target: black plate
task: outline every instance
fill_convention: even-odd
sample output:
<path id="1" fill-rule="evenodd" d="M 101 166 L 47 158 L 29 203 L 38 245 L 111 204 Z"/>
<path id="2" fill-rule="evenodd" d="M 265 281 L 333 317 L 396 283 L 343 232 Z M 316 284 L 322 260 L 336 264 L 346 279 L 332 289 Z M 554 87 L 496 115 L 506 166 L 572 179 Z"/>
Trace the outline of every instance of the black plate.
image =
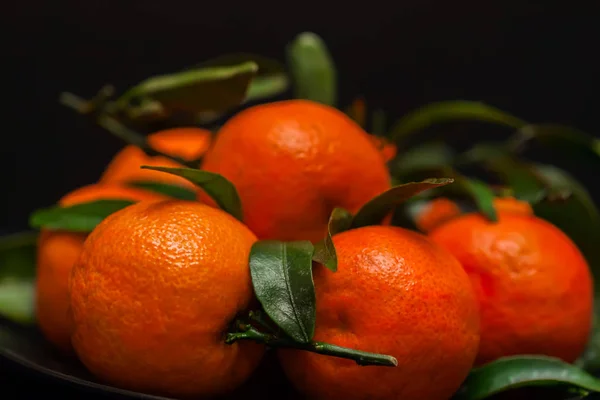
<path id="1" fill-rule="evenodd" d="M 28 370 L 45 376 L 60 383 L 73 386 L 102 395 L 109 395 L 113 398 L 148 400 L 175 400 L 171 398 L 152 395 L 121 389 L 100 383 L 94 378 L 78 360 L 66 358 L 54 350 L 36 327 L 28 327 L 15 324 L 0 318 L 0 356 Z M 274 354 L 269 354 L 258 370 L 248 382 L 223 399 L 293 399 L 298 398 L 290 387 L 278 366 Z"/>

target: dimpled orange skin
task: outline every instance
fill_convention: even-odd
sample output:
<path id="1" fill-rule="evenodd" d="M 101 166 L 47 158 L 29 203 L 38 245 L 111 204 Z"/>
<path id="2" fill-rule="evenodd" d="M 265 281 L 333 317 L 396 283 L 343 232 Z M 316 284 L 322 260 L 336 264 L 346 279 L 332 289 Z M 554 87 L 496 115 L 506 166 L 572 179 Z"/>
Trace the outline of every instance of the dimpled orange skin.
<path id="1" fill-rule="evenodd" d="M 354 212 L 372 198 L 390 187 L 390 178 L 382 156 L 368 136 L 357 124 L 340 111 L 324 105 L 304 100 L 290 100 L 258 105 L 242 111 L 227 122 L 221 129 L 204 159 L 202 169 L 222 174 L 236 186 L 240 196 L 244 213 L 244 221 L 259 239 L 302 240 L 318 241 L 324 237 L 330 213 L 336 207 L 342 207 Z M 201 200 L 213 204 L 202 192 Z"/>
<path id="2" fill-rule="evenodd" d="M 68 316 L 69 303 L 68 288 L 69 277 L 73 266 L 80 254 L 86 237 L 84 233 L 42 230 L 38 239 L 37 256 L 36 303 L 36 315 L 39 326 L 45 337 L 58 348 L 66 353 L 72 353 L 71 340 L 71 322 Z M 67 206 L 104 199 L 119 199 L 135 201 L 164 199 L 164 196 L 141 190 L 113 185 L 104 185 L 94 184 L 79 188 L 63 197 L 58 203 L 63 206 Z"/>
<path id="3" fill-rule="evenodd" d="M 183 166 L 165 157 L 149 157 L 138 147 L 129 145 L 122 150 L 111 160 L 99 181 L 103 183 L 125 183 L 129 181 L 151 181 L 170 184 L 174 184 L 194 190 L 197 190 L 195 186 L 185 179 L 163 172 L 141 169 L 142 165 L 169 167 L 181 167 Z M 148 141 L 151 146 L 164 153 L 182 158 L 188 162 L 203 156 L 211 144 L 211 131 L 194 127 L 184 127 L 182 128 L 175 128 L 154 133 L 148 136 Z"/>
<path id="4" fill-rule="evenodd" d="M 79 357 L 92 373 L 109 384 L 133 390 L 176 397 L 211 396 L 232 390 L 246 380 L 259 363 L 263 353 L 263 346 L 247 342 L 226 345 L 225 335 L 236 316 L 247 308 L 253 296 L 248 260 L 250 249 L 257 238 L 250 230 L 224 211 L 196 202 L 170 200 L 156 203 L 139 203 L 116 212 L 102 222 L 88 237 L 81 255 L 73 270 L 71 282 L 71 302 L 74 325 L 73 344 Z"/>
<path id="5" fill-rule="evenodd" d="M 370 226 L 340 233 L 333 238 L 338 258 L 338 271 L 334 273 L 319 265 L 314 270 L 317 305 L 315 340 L 360 350 L 392 355 L 397 358 L 398 367 L 362 367 L 349 360 L 290 350 L 280 351 L 280 360 L 291 382 L 310 399 L 386 400 L 391 399 L 416 400 L 447 400 L 457 390 L 469 371 L 475 358 L 479 341 L 479 317 L 476 299 L 468 278 L 461 266 L 448 252 L 434 244 L 421 234 L 398 227 Z"/>
<path id="6" fill-rule="evenodd" d="M 462 216 L 445 223 L 433 230 L 429 235 L 432 240 L 452 252 L 462 264 L 471 279 L 480 303 L 481 313 L 481 342 L 477 363 L 482 364 L 504 356 L 523 354 L 540 354 L 557 357 L 572 363 L 584 350 L 591 328 L 592 306 L 592 279 L 585 259 L 576 246 L 566 235 L 553 225 L 535 216 L 498 211 L 499 219 L 495 224 L 474 213 Z"/>

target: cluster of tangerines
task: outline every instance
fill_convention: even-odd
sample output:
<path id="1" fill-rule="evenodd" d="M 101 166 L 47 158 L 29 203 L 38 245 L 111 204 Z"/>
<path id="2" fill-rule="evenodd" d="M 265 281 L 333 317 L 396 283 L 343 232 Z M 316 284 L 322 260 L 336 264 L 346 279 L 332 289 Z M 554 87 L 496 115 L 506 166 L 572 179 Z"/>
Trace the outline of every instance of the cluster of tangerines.
<path id="1" fill-rule="evenodd" d="M 115 156 L 98 182 L 73 191 L 59 200 L 62 207 L 103 199 L 121 199 L 136 202 L 106 217 L 90 234 L 43 229 L 38 245 L 37 318 L 46 338 L 66 353 L 74 353 L 100 380 L 122 388 L 178 397 L 211 396 L 227 393 L 247 380 L 260 363 L 267 346 L 249 341 L 225 342 L 234 320 L 256 306 L 248 258 L 257 240 L 306 241 L 317 243 L 327 236 L 329 215 L 336 206 L 353 213 L 392 186 L 386 163 L 393 156 L 396 148 L 377 139 L 337 109 L 310 101 L 292 100 L 257 105 L 242 111 L 227 121 L 216 134 L 196 127 L 170 129 L 149 135 L 149 144 L 162 152 L 186 160 L 202 159 L 199 169 L 220 174 L 232 182 L 238 192 L 243 212 L 242 222 L 218 207 L 213 199 L 184 178 L 139 166 L 181 167 L 170 158 L 150 156 L 130 145 Z M 301 392 L 314 399 L 450 399 L 472 368 L 509 355 L 534 354 L 553 356 L 572 363 L 583 351 L 590 333 L 592 313 L 592 281 L 586 260 L 572 241 L 556 227 L 534 215 L 528 204 L 511 198 L 497 198 L 494 203 L 499 220 L 491 222 L 476 212 L 465 213 L 451 200 L 439 197 L 420 212 L 416 222 L 422 233 L 390 225 L 389 220 L 332 235 L 338 262 L 336 273 L 315 263 L 313 273 L 317 304 L 314 341 L 395 357 L 395 367 L 360 366 L 352 360 L 290 348 L 278 350 L 280 363 L 292 384 Z M 177 185 L 196 192 L 197 200 L 172 199 L 161 193 L 126 185 L 141 180 Z M 282 313 L 302 313 L 301 304 Z"/>

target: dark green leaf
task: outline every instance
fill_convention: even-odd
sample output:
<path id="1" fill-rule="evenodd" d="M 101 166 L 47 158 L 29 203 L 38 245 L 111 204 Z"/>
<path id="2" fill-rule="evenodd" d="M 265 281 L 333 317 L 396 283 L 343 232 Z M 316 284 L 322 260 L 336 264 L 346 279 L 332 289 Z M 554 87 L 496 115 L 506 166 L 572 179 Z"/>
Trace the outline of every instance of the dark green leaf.
<path id="1" fill-rule="evenodd" d="M 551 222 L 571 238 L 579 247 L 588 261 L 596 279 L 600 279 L 600 246 L 600 214 L 592 198 L 584 186 L 565 171 L 553 166 L 537 164 L 533 168 L 558 190 L 562 189 L 567 190 L 571 193 L 570 197 L 563 201 L 552 201 L 548 199 L 533 205 L 534 213 L 538 216 Z M 600 290 L 600 284 L 595 288 Z"/>
<path id="2" fill-rule="evenodd" d="M 481 400 L 511 389 L 535 386 L 559 386 L 571 388 L 585 392 L 600 392 L 600 381 L 579 368 L 555 358 L 540 356 L 516 356 L 503 358 L 478 368 L 473 369 L 461 388 L 455 396 L 455 400 Z"/>
<path id="3" fill-rule="evenodd" d="M 489 221 L 497 221 L 497 214 L 493 203 L 495 196 L 494 191 L 486 184 L 477 179 L 469 178 L 456 174 L 454 176 L 456 183 L 456 187 L 457 187 L 473 200 L 479 212 L 483 214 Z"/>
<path id="4" fill-rule="evenodd" d="M 289 70 L 292 76 L 295 98 L 310 100 L 328 105 L 335 106 L 337 99 L 337 72 L 332 58 L 324 42 L 316 33 L 305 32 L 300 34 L 287 46 L 286 50 Z"/>
<path id="5" fill-rule="evenodd" d="M 395 177 L 410 177 L 419 176 L 423 174 L 439 173 L 444 167 L 452 164 L 454 159 L 454 152 L 449 146 L 444 143 L 436 141 L 422 144 L 411 148 L 401 153 L 391 165 L 392 173 Z"/>
<path id="6" fill-rule="evenodd" d="M 201 170 L 189 168 L 176 168 L 145 166 L 141 166 L 141 168 L 165 172 L 174 175 L 182 177 L 204 190 L 217 204 L 222 209 L 241 221 L 243 218 L 241 203 L 237 190 L 233 184 L 223 176 L 219 174 Z"/>
<path id="7" fill-rule="evenodd" d="M 256 242 L 251 250 L 250 259 L 250 268 L 253 286 L 257 297 L 268 316 L 291 338 L 301 343 L 307 343 L 311 341 L 314 334 L 316 314 L 316 301 L 314 285 L 312 274 L 312 259 L 314 248 L 310 241 L 282 242 L 269 240 Z"/>
<path id="8" fill-rule="evenodd" d="M 392 212 L 394 208 L 417 194 L 426 190 L 446 185 L 453 182 L 453 179 L 443 178 L 438 179 L 428 179 L 421 182 L 413 182 L 407 183 L 393 187 L 387 191 L 375 197 L 361 208 L 354 217 L 352 223 L 352 228 L 356 228 L 365 226 L 378 224 L 382 222 L 384 218 Z"/>
<path id="9" fill-rule="evenodd" d="M 163 108 L 170 111 L 180 111 L 194 113 L 206 111 L 224 111 L 239 105 L 245 100 L 250 83 L 259 68 L 255 62 L 245 62 L 238 65 L 233 66 L 198 68 L 169 75 L 156 76 L 148 79 L 127 91 L 116 103 L 119 107 L 126 110 L 134 99 L 139 99 L 145 101 L 152 100 L 160 103 Z"/>
<path id="10" fill-rule="evenodd" d="M 252 79 L 244 102 L 251 102 L 279 95 L 288 89 L 290 82 L 284 65 L 276 60 L 271 59 L 263 56 L 245 53 L 237 53 L 220 56 L 204 62 L 199 65 L 203 67 L 230 66 L 238 65 L 241 63 L 250 61 L 256 63 L 258 67 L 257 75 Z"/>
<path id="11" fill-rule="evenodd" d="M 352 223 L 352 214 L 343 208 L 335 208 L 331 214 L 328 224 L 328 233 L 326 238 L 315 245 L 313 260 L 324 265 L 333 272 L 337 272 L 337 254 L 333 243 L 332 236 L 349 229 Z"/>
<path id="12" fill-rule="evenodd" d="M 480 143 L 471 148 L 468 152 L 464 153 L 461 158 L 463 162 L 476 163 L 481 164 L 498 176 L 511 188 L 513 194 L 517 199 L 533 203 L 538 202 L 548 194 L 550 189 L 545 182 L 530 166 L 514 158 L 506 149 L 502 144 Z"/>
<path id="13" fill-rule="evenodd" d="M 444 101 L 430 104 L 407 114 L 398 121 L 390 131 L 391 140 L 397 143 L 415 132 L 419 131 L 435 124 L 461 120 L 468 120 L 488 122 L 507 126 L 513 128 L 519 128 L 525 125 L 525 122 L 515 117 L 495 108 L 480 102 L 468 101 Z"/>
<path id="14" fill-rule="evenodd" d="M 43 228 L 57 230 L 66 230 L 76 232 L 90 232 L 103 220 L 109 215 L 134 203 L 135 202 L 124 200 L 110 200 L 106 199 L 74 205 L 66 207 L 56 206 L 51 207 L 34 211 L 30 217 L 29 223 L 32 228 Z"/>
<path id="15" fill-rule="evenodd" d="M 511 139 L 511 146 L 516 150 L 522 150 L 527 142 L 532 141 L 538 142 L 552 149 L 557 150 L 557 155 L 563 155 L 573 160 L 577 160 L 578 164 L 586 163 L 590 164 L 595 168 L 600 167 L 600 140 L 586 133 L 571 127 L 551 124 L 542 124 L 538 125 L 528 125 L 519 130 L 515 136 Z"/>
<path id="16" fill-rule="evenodd" d="M 139 188 L 162 194 L 178 199 L 183 200 L 196 200 L 197 194 L 193 191 L 187 188 L 176 185 L 157 182 L 151 181 L 131 181 L 133 182 L 128 182 L 128 186 Z"/>
<path id="17" fill-rule="evenodd" d="M 10 320 L 24 324 L 31 324 L 35 321 L 34 302 L 35 289 L 34 285 L 35 277 L 37 232 L 26 232 L 0 237 L 0 315 Z"/>

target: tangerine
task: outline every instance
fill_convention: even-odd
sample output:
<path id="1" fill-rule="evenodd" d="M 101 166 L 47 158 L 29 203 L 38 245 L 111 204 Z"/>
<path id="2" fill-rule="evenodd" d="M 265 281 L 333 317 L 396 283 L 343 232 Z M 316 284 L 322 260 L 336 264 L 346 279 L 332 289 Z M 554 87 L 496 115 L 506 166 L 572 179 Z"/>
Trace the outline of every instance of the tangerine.
<path id="1" fill-rule="evenodd" d="M 133 390 L 176 397 L 211 396 L 230 391 L 247 379 L 260 362 L 264 346 L 248 342 L 229 345 L 225 343 L 225 335 L 238 314 L 248 307 L 253 298 L 252 287 L 248 262 L 250 250 L 257 238 L 248 228 L 224 211 L 193 201 L 168 200 L 163 202 L 143 202 L 125 208 L 109 216 L 89 235 L 79 259 L 74 267 L 71 282 L 71 302 L 74 325 L 72 341 L 79 358 L 97 377 L 113 385 Z"/>
<path id="2" fill-rule="evenodd" d="M 68 289 L 68 282 L 72 267 L 79 256 L 86 237 L 85 233 L 42 229 L 38 240 L 37 253 L 36 314 L 39 326 L 45 337 L 58 348 L 67 353 L 72 351 L 71 342 L 71 324 L 68 315 L 69 306 Z M 163 196 L 142 190 L 114 185 L 107 185 L 93 184 L 76 189 L 59 200 L 59 205 L 67 206 L 104 199 L 119 199 L 135 201 L 164 199 Z"/>
<path id="3" fill-rule="evenodd" d="M 429 233 L 431 239 L 448 250 L 460 261 L 472 282 L 480 304 L 481 314 L 481 342 L 476 364 L 489 362 L 503 356 L 526 354 L 539 354 L 557 357 L 572 363 L 584 350 L 591 330 L 592 316 L 593 283 L 587 262 L 575 244 L 561 231 L 550 223 L 530 214 L 498 210 L 498 222 L 490 222 L 477 212 L 460 216 L 442 224 Z"/>
<path id="4" fill-rule="evenodd" d="M 261 239 L 298 240 L 309 240 L 316 242 L 324 237 L 330 213 L 336 207 L 342 207 L 352 212 L 357 211 L 365 203 L 390 187 L 390 178 L 383 157 L 363 129 L 339 110 L 319 103 L 303 100 L 288 100 L 253 106 L 239 113 L 228 121 L 220 130 L 211 149 L 205 156 L 202 169 L 223 175 L 235 185 L 240 196 L 246 224 Z M 211 202 L 205 195 L 201 194 L 202 201 Z"/>
<path id="5" fill-rule="evenodd" d="M 279 354 L 284 370 L 295 387 L 314 399 L 384 400 L 391 399 L 416 400 L 446 400 L 457 390 L 470 370 L 476 355 L 479 341 L 479 316 L 477 302 L 467 275 L 453 256 L 421 234 L 401 228 L 385 226 L 369 226 L 348 231 L 335 235 L 333 239 L 338 259 L 338 272 L 332 273 L 323 267 L 316 268 L 314 272 L 317 306 L 315 340 L 360 350 L 395 356 L 399 364 L 396 368 L 362 367 L 349 360 L 294 350 L 281 350 Z"/>

